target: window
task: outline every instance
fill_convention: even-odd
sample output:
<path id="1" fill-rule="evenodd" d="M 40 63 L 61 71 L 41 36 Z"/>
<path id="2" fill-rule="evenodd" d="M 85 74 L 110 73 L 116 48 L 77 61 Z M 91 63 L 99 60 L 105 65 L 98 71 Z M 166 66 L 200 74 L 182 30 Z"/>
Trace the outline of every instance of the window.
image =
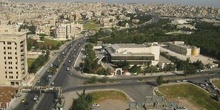
<path id="1" fill-rule="evenodd" d="M 15 55 L 17 55 L 17 52 L 15 52 Z"/>
<path id="2" fill-rule="evenodd" d="M 7 76 L 4 77 L 7 78 Z"/>
<path id="3" fill-rule="evenodd" d="M 5 50 L 5 47 L 4 48 Z"/>
<path id="4" fill-rule="evenodd" d="M 7 62 L 5 60 L 5 64 L 7 64 Z"/>
<path id="5" fill-rule="evenodd" d="M 6 52 L 3 53 L 6 54 Z"/>
<path id="6" fill-rule="evenodd" d="M 14 58 L 17 59 L 17 57 Z"/>
<path id="7" fill-rule="evenodd" d="M 7 62 L 10 64 L 12 64 L 12 62 Z"/>
<path id="8" fill-rule="evenodd" d="M 11 53 L 13 52 L 8 52 L 9 55 L 13 54 Z"/>
<path id="9" fill-rule="evenodd" d="M 7 67 L 4 68 L 7 69 Z"/>
<path id="10" fill-rule="evenodd" d="M 14 63 L 17 64 L 17 63 L 18 62 Z"/>
<path id="11" fill-rule="evenodd" d="M 11 71 L 9 71 L 9 74 L 13 74 L 13 72 Z"/>
<path id="12" fill-rule="evenodd" d="M 17 70 L 17 67 L 16 68 Z"/>
<path id="13" fill-rule="evenodd" d="M 16 76 L 16 79 L 18 79 L 18 76 Z"/>
<path id="14" fill-rule="evenodd" d="M 6 57 L 3 58 L 6 59 Z"/>
<path id="15" fill-rule="evenodd" d="M 15 49 L 16 51 L 17 47 L 15 47 Z"/>
<path id="16" fill-rule="evenodd" d="M 9 67 L 9 69 L 12 69 L 12 67 Z"/>
<path id="17" fill-rule="evenodd" d="M 15 73 L 18 74 L 18 71 Z"/>
<path id="18" fill-rule="evenodd" d="M 12 59 L 12 57 L 8 57 L 8 59 Z"/>
<path id="19" fill-rule="evenodd" d="M 5 71 L 5 74 L 7 74 L 7 71 Z"/>
<path id="20" fill-rule="evenodd" d="M 13 79 L 13 76 L 9 76 L 9 79 Z"/>
<path id="21" fill-rule="evenodd" d="M 11 45 L 11 42 L 7 42 L 8 45 Z"/>

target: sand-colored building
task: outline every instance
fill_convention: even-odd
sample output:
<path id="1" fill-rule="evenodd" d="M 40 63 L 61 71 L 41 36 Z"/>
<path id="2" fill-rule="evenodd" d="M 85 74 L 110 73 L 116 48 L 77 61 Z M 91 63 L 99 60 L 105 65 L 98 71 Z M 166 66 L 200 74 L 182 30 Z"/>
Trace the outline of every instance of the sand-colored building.
<path id="1" fill-rule="evenodd" d="M 22 85 L 22 81 L 26 79 L 28 73 L 27 58 L 27 50 L 26 33 L 24 32 L 18 32 L 18 30 L 14 27 L 16 26 L 8 25 L 0 25 L 0 68 L 0 85 Z"/>

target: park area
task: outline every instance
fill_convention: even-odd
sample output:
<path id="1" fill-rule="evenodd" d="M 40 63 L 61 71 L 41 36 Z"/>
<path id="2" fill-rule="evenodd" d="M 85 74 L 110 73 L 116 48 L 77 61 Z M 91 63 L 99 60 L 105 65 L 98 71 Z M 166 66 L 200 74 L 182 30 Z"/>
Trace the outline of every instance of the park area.
<path id="1" fill-rule="evenodd" d="M 178 104 L 187 108 L 190 110 L 201 110 L 205 109 L 210 110 L 219 110 L 220 108 L 220 102 L 218 102 L 215 100 L 211 98 L 210 94 L 209 94 L 205 91 L 200 88 L 197 87 L 191 84 L 177 84 L 173 85 L 166 85 L 158 87 L 159 92 L 156 92 L 159 94 L 166 97 L 165 98 L 165 99 L 178 103 Z"/>

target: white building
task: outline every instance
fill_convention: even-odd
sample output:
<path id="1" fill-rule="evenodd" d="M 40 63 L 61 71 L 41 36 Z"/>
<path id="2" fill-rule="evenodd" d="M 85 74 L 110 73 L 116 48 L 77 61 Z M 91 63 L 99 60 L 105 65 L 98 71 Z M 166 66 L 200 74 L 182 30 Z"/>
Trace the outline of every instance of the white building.
<path id="1" fill-rule="evenodd" d="M 134 63 L 142 63 L 151 62 L 152 65 L 157 65 L 159 61 L 160 52 L 160 48 L 157 43 L 151 43 L 153 44 L 148 45 L 150 44 L 144 45 L 146 44 L 105 44 L 103 45 L 105 49 L 109 55 L 110 60 L 113 62 L 118 62 L 126 60 L 126 61 Z"/>

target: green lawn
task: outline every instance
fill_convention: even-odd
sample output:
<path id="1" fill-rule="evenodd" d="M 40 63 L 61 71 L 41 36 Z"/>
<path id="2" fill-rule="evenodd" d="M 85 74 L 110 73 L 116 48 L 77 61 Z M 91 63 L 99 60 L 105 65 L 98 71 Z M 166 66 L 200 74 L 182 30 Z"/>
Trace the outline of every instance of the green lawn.
<path id="1" fill-rule="evenodd" d="M 29 68 L 36 59 L 32 58 L 27 58 L 28 68 Z"/>
<path id="2" fill-rule="evenodd" d="M 184 98 L 190 102 L 191 103 L 197 106 L 197 107 L 204 108 L 208 110 L 220 110 L 220 102 L 218 102 L 211 98 L 209 93 L 208 95 L 208 93 L 193 85 L 189 84 L 178 84 L 176 85 L 162 86 L 158 88 L 161 93 L 167 98 L 177 98 L 179 97 Z"/>
<path id="3" fill-rule="evenodd" d="M 62 41 L 58 41 L 45 38 L 44 39 L 44 44 L 59 45 L 57 44 L 62 43 Z"/>
<path id="4" fill-rule="evenodd" d="M 95 30 L 96 30 L 96 31 L 100 29 L 101 26 L 100 25 L 90 21 L 91 22 L 87 22 L 83 24 L 84 29 L 89 30 L 87 29 Z"/>
<path id="5" fill-rule="evenodd" d="M 121 92 L 112 90 L 108 90 L 110 91 L 99 91 L 91 92 L 92 96 L 94 97 L 94 101 L 96 102 L 100 102 L 107 99 L 116 99 L 127 102 L 129 101 L 125 94 Z"/>
<path id="6" fill-rule="evenodd" d="M 220 80 L 214 80 L 213 82 L 216 87 L 220 88 Z"/>

